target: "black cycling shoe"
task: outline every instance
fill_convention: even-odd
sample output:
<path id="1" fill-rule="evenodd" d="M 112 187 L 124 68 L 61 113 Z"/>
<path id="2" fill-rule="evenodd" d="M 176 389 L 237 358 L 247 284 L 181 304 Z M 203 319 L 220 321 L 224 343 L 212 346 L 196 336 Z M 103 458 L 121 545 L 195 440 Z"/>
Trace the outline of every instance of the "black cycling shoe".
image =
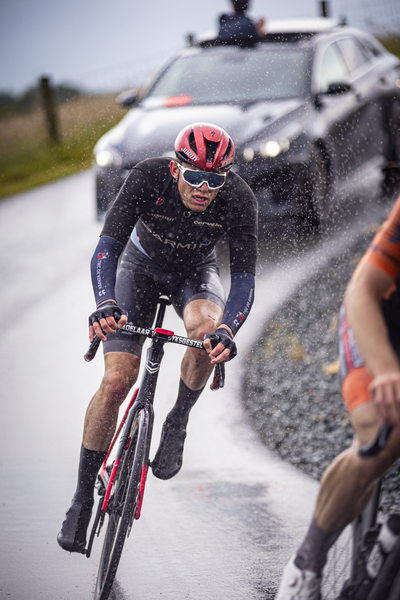
<path id="1" fill-rule="evenodd" d="M 65 551 L 74 552 L 85 554 L 86 550 L 86 535 L 92 512 L 93 503 L 93 499 L 83 501 L 77 500 L 74 495 L 71 506 L 66 514 L 66 518 L 63 523 L 61 531 L 57 536 L 58 543 Z"/>
<path id="2" fill-rule="evenodd" d="M 159 447 L 153 461 L 152 460 L 151 466 L 153 473 L 157 478 L 165 480 L 174 477 L 182 467 L 184 443 L 186 436 L 186 425 L 182 425 L 179 421 L 169 420 L 167 418 L 163 425 L 161 438 Z"/>

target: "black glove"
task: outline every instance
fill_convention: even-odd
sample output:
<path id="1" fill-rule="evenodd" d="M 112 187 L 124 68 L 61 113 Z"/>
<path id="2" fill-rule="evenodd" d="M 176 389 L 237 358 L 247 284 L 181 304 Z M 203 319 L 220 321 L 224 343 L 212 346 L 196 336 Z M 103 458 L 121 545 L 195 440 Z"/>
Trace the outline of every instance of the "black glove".
<path id="1" fill-rule="evenodd" d="M 113 302 L 108 302 L 103 304 L 92 313 L 89 317 L 89 326 L 94 324 L 96 322 L 100 322 L 101 318 L 113 317 L 117 323 L 122 315 L 128 315 L 127 311 L 120 308 Z"/>
<path id="2" fill-rule="evenodd" d="M 223 327 L 221 327 L 216 329 L 213 333 L 204 335 L 204 339 L 210 339 L 213 350 L 220 342 L 226 348 L 230 350 L 229 360 L 232 360 L 237 354 L 237 350 L 235 342 L 233 341 L 233 337 L 229 330 Z"/>

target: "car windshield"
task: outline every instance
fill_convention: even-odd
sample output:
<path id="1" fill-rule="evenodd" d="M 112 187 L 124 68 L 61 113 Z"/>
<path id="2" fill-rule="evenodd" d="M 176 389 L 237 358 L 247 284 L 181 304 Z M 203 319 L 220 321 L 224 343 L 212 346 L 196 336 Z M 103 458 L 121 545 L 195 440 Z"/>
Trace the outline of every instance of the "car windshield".
<path id="1" fill-rule="evenodd" d="M 151 100 L 182 97 L 181 104 L 231 103 L 246 103 L 261 100 L 272 100 L 299 97 L 304 96 L 307 85 L 309 61 L 308 53 L 297 48 L 275 45 L 271 48 L 241 49 L 236 47 L 222 48 L 214 48 L 187 55 L 178 59 L 167 68 L 146 96 L 145 103 L 151 104 Z"/>

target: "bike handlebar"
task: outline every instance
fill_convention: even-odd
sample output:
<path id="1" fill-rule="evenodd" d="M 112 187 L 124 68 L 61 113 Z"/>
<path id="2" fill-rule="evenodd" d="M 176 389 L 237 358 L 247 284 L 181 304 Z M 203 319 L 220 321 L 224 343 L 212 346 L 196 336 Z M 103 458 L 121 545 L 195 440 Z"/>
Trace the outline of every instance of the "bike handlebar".
<path id="1" fill-rule="evenodd" d="M 181 336 L 176 335 L 173 331 L 166 330 L 161 328 L 141 328 L 133 325 L 129 325 L 129 332 L 140 334 L 152 339 L 156 337 L 163 338 L 165 342 L 169 342 L 205 350 L 203 341 L 195 340 Z M 225 379 L 225 367 L 224 363 L 218 363 L 215 367 L 213 381 L 211 385 L 211 389 L 214 390 L 224 387 Z M 84 356 L 85 362 L 90 362 L 95 357 L 101 341 L 95 333 L 94 340 L 90 343 L 88 350 Z"/>

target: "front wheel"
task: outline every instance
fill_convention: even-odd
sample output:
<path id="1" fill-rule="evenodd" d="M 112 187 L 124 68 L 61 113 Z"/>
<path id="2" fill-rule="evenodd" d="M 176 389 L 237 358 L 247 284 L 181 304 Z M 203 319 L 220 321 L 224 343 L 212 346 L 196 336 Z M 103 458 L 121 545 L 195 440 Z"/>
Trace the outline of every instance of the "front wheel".
<path id="1" fill-rule="evenodd" d="M 145 453 L 148 425 L 148 414 L 142 410 L 135 417 L 130 433 L 131 441 L 128 449 L 125 454 L 117 476 L 107 510 L 109 516 L 97 577 L 94 600 L 107 600 L 112 588 L 126 537 L 130 531 L 135 515 L 140 493 L 140 486 L 145 458 Z"/>

